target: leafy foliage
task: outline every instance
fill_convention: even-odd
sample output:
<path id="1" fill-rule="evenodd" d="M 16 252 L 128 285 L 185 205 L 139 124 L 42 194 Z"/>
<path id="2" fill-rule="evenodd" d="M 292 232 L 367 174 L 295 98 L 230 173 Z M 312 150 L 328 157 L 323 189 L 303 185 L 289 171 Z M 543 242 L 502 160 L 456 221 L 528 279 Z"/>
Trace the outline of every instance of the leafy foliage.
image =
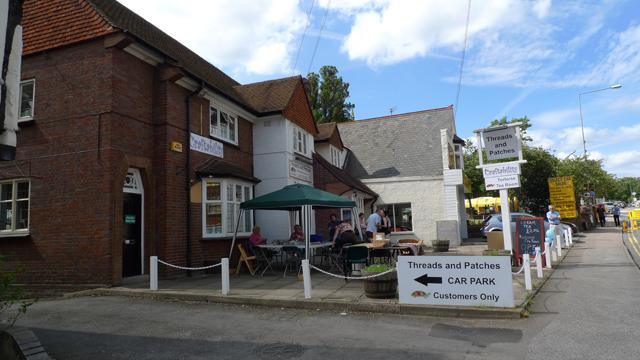
<path id="1" fill-rule="evenodd" d="M 496 126 L 500 126 L 509 124 L 514 123 L 521 122 L 523 123 L 520 127 L 522 141 L 526 143 L 532 141 L 531 137 L 527 135 L 527 130 L 531 127 L 530 120 L 527 116 L 520 118 L 513 118 L 508 121 L 506 115 L 500 119 L 494 119 L 490 124 L 491 127 Z"/>
<path id="2" fill-rule="evenodd" d="M 338 69 L 334 66 L 324 66 L 320 68 L 319 74 L 312 72 L 307 75 L 307 90 L 311 107 L 313 112 L 314 118 L 317 123 L 342 122 L 350 121 L 354 120 L 353 113 L 354 105 L 347 101 L 349 94 L 349 84 L 345 82 L 338 74 Z"/>
<path id="3" fill-rule="evenodd" d="M 521 186 L 519 189 L 519 198 L 523 205 L 527 207 L 535 213 L 544 213 L 546 208 L 549 204 L 549 195 L 548 178 L 558 176 L 558 165 L 561 161 L 541 147 L 530 147 L 525 145 L 523 148 L 523 157 L 528 162 L 521 166 Z"/>
<path id="4" fill-rule="evenodd" d="M 27 301 L 22 288 L 15 286 L 16 279 L 18 271 L 2 271 L 0 274 L 0 321 L 8 323 L 12 326 L 20 315 L 26 313 L 28 307 L 32 305 L 34 301 Z M 4 262 L 6 261 L 6 257 L 0 255 L 0 269 L 4 269 Z"/>

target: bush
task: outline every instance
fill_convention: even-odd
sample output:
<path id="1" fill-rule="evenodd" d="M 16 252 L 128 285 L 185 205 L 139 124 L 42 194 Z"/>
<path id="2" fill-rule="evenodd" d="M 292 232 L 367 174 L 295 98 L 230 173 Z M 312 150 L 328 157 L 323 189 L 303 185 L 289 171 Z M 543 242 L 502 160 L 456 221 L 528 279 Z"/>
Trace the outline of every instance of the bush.
<path id="1" fill-rule="evenodd" d="M 361 270 L 363 272 L 376 273 L 380 273 L 385 272 L 394 268 L 386 264 L 374 264 L 366 267 Z"/>
<path id="2" fill-rule="evenodd" d="M 0 322 L 7 323 L 11 326 L 15 323 L 19 316 L 26 313 L 28 307 L 32 305 L 34 301 L 29 301 L 25 299 L 24 291 L 21 287 L 15 286 L 17 275 L 20 270 L 12 271 L 8 271 L 0 270 Z M 3 269 L 6 257 L 0 255 L 0 269 Z"/>

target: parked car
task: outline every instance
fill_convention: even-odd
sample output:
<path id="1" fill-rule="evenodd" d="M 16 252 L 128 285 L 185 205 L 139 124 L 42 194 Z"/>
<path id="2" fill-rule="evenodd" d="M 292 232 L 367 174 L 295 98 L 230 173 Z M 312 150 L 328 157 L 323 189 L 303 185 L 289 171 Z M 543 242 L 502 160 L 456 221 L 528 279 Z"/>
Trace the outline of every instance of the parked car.
<path id="1" fill-rule="evenodd" d="M 614 206 L 614 203 L 610 201 L 606 202 L 603 203 L 603 204 L 605 208 L 606 213 L 611 213 L 612 210 Z"/>
<path id="2" fill-rule="evenodd" d="M 486 237 L 488 232 L 495 231 L 503 231 L 502 216 L 499 214 L 492 215 L 484 221 L 481 231 L 483 237 Z M 535 216 L 527 213 L 516 212 L 510 214 L 511 218 L 511 230 L 512 234 L 515 234 L 516 226 L 516 218 L 523 217 L 527 217 L 531 218 Z M 549 223 L 546 221 L 544 221 L 545 231 L 549 229 Z"/>
<path id="3" fill-rule="evenodd" d="M 499 214 L 495 214 L 484 220 L 481 230 L 483 238 L 486 238 L 488 232 L 495 231 L 502 231 L 503 227 L 502 222 L 502 216 Z M 526 213 L 522 213 L 519 212 L 515 213 L 511 213 L 511 228 L 512 234 L 515 234 L 516 226 L 516 218 L 523 217 L 534 217 L 533 215 Z M 575 224 L 567 222 L 561 222 L 563 229 L 570 230 L 574 235 L 577 231 L 577 227 Z M 549 223 L 545 218 L 544 224 L 545 228 L 545 233 L 550 227 Z"/>

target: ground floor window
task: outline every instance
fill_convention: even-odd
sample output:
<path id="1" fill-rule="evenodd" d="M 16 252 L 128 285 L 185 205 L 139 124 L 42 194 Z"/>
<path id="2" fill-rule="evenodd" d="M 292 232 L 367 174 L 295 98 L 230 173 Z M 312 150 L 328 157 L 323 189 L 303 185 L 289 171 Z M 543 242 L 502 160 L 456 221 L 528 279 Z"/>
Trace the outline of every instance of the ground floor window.
<path id="1" fill-rule="evenodd" d="M 234 179 L 204 179 L 202 185 L 203 193 L 202 197 L 203 225 L 203 237 L 225 237 L 233 235 L 238 218 L 238 213 L 242 202 L 249 200 L 253 198 L 253 193 L 252 184 Z M 237 234 L 243 235 L 247 235 L 252 231 L 253 223 L 253 211 L 245 211 L 241 216 Z"/>
<path id="2" fill-rule="evenodd" d="M 24 232 L 28 231 L 29 227 L 30 184 L 29 180 L 22 179 L 20 180 L 15 180 L 0 182 L 0 233 Z"/>
<path id="3" fill-rule="evenodd" d="M 399 203 L 395 204 L 386 204 L 378 205 L 378 209 L 383 209 L 387 215 L 390 219 L 391 223 L 391 231 L 394 232 L 413 231 L 412 220 L 412 214 L 411 203 Z"/>

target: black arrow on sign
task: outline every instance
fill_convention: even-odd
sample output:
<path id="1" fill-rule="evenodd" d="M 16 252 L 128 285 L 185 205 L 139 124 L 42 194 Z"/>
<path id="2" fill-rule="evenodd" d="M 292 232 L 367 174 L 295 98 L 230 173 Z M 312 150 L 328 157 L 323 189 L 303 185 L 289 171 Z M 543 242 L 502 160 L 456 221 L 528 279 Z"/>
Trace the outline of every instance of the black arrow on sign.
<path id="1" fill-rule="evenodd" d="M 416 281 L 426 286 L 431 283 L 432 284 L 442 284 L 442 277 L 430 277 L 426 274 L 414 279 Z"/>

